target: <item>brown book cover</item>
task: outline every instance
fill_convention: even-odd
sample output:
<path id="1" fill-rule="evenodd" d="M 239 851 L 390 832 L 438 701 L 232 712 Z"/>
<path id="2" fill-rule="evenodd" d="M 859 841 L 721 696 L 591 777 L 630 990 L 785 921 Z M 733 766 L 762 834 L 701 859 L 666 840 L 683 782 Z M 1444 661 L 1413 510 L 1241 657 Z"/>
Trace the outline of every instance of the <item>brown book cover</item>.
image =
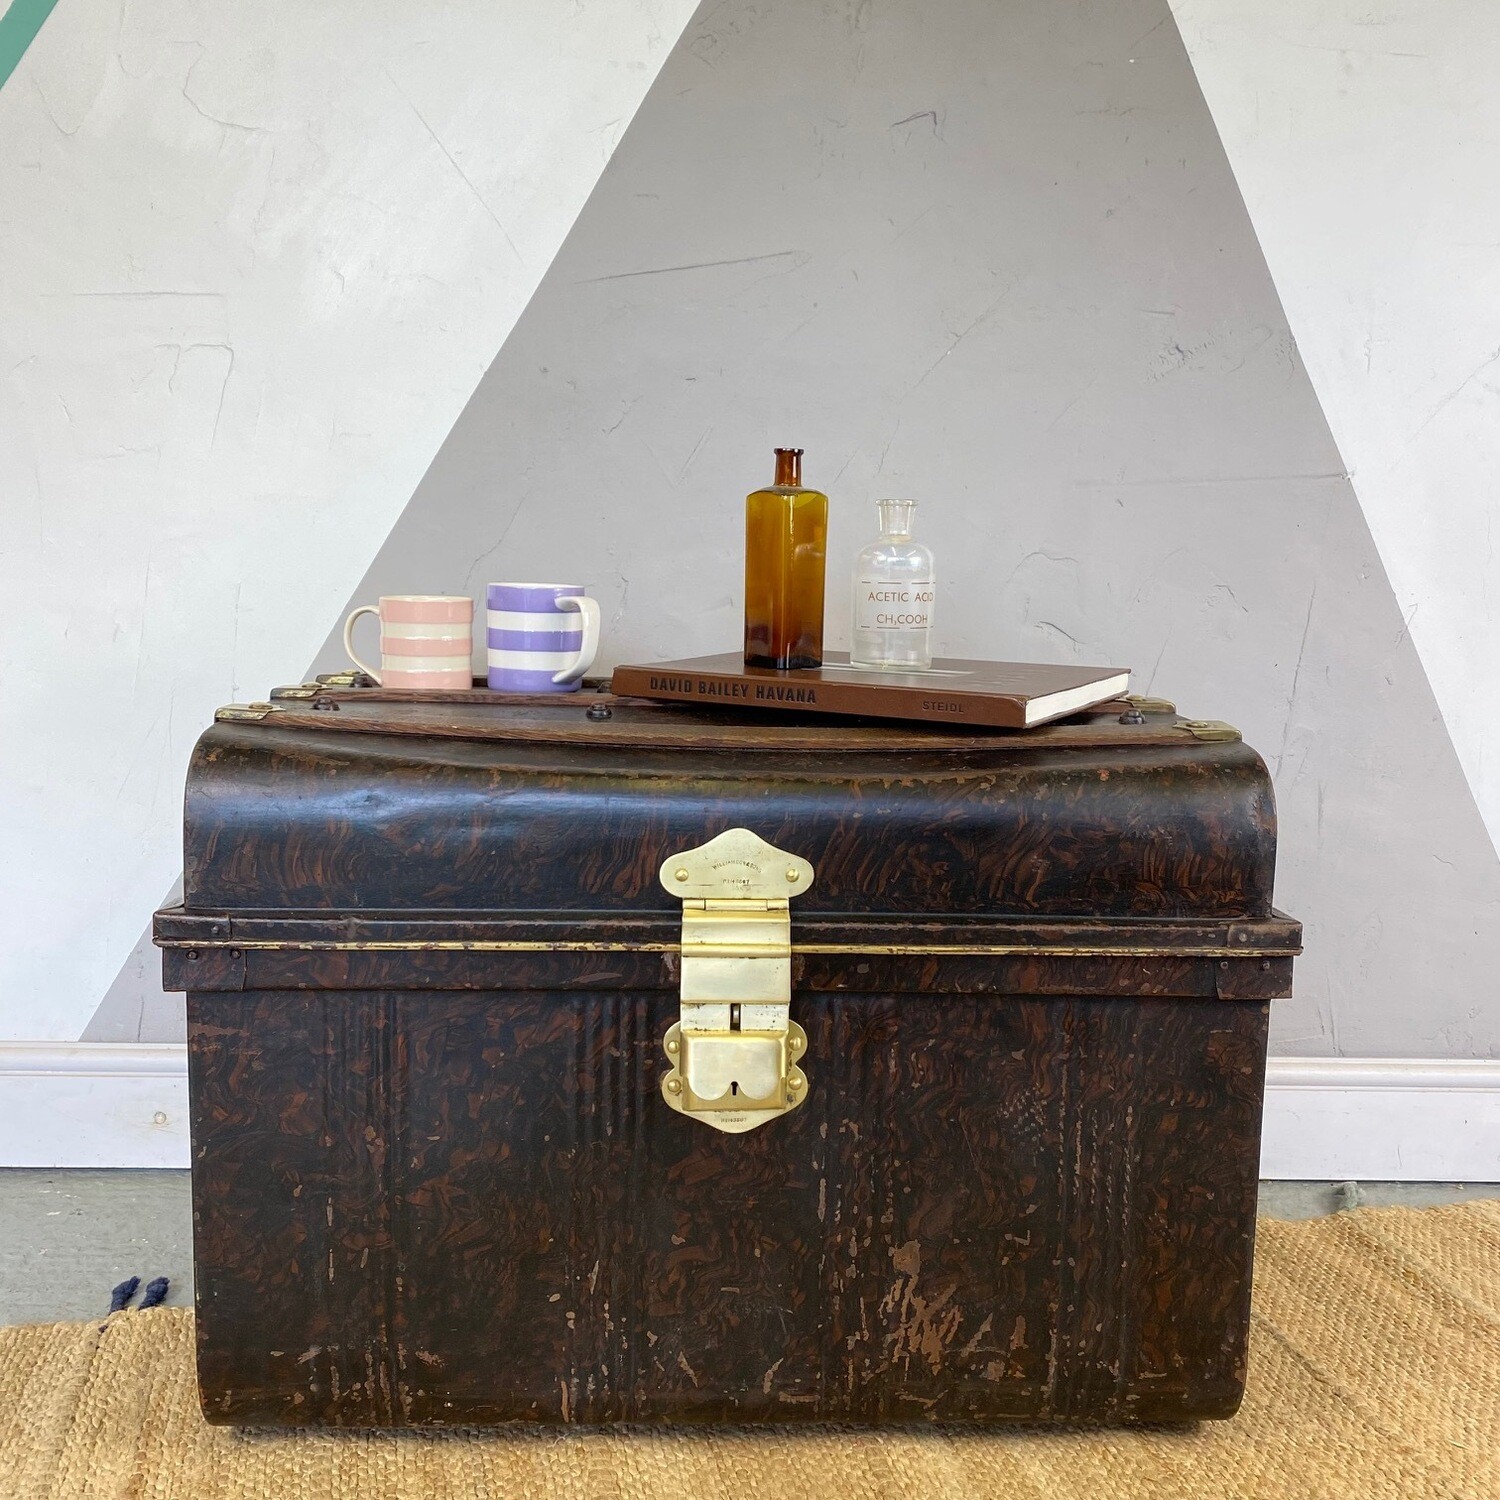
<path id="1" fill-rule="evenodd" d="M 856 715 L 1015 729 L 1035 727 L 1123 695 L 1128 686 L 1128 670 L 1048 664 L 936 659 L 927 672 L 852 668 L 845 653 L 827 653 L 822 667 L 781 671 L 747 667 L 738 652 L 645 665 L 620 665 L 612 675 L 613 693 L 654 699 L 812 713 Z"/>

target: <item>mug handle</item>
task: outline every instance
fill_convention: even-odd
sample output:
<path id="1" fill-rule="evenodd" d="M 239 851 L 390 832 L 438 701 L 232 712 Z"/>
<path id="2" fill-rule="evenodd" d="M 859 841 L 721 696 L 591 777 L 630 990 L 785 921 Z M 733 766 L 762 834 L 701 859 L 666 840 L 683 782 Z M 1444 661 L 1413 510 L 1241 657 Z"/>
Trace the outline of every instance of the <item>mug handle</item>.
<path id="1" fill-rule="evenodd" d="M 593 664 L 599 645 L 601 617 L 600 608 L 596 601 L 586 596 L 563 595 L 556 598 L 556 606 L 565 609 L 575 609 L 583 615 L 583 636 L 576 661 L 571 666 L 553 675 L 552 681 L 559 685 L 571 684 L 581 679 Z"/>
<path id="2" fill-rule="evenodd" d="M 379 616 L 379 606 L 366 604 L 353 610 L 344 623 L 343 642 L 346 653 L 357 668 L 371 678 L 377 686 L 381 685 L 381 675 L 358 657 L 353 647 L 353 627 L 360 616 L 367 613 Z"/>

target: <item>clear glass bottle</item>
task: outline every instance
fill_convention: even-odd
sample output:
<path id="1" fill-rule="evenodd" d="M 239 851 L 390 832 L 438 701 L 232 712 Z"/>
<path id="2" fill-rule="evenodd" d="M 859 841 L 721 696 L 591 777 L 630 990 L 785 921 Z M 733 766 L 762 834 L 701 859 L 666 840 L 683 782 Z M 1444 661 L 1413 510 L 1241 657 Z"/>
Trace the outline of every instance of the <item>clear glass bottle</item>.
<path id="1" fill-rule="evenodd" d="M 783 669 L 818 667 L 822 665 L 828 496 L 801 486 L 801 449 L 776 449 L 775 484 L 749 494 L 746 502 L 745 603 L 744 658 L 747 665 Z"/>
<path id="2" fill-rule="evenodd" d="M 916 500 L 883 499 L 878 502 L 881 536 L 857 554 L 853 571 L 853 618 L 851 665 L 867 668 L 925 670 L 931 666 L 931 624 L 934 595 L 934 565 L 931 551 L 911 538 Z"/>

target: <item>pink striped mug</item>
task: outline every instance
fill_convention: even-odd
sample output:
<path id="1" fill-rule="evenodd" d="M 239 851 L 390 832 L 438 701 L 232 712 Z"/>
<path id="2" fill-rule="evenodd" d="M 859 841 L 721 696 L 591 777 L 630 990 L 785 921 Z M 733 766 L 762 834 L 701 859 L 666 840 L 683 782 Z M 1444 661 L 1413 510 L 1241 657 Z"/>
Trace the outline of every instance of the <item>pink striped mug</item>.
<path id="1" fill-rule="evenodd" d="M 344 626 L 344 647 L 354 665 L 383 687 L 413 689 L 468 689 L 472 687 L 472 598 L 460 596 L 408 596 L 381 596 L 378 605 L 360 605 L 348 617 Z M 357 656 L 352 642 L 355 622 L 366 612 L 377 616 L 380 623 L 381 670 L 377 672 Z"/>

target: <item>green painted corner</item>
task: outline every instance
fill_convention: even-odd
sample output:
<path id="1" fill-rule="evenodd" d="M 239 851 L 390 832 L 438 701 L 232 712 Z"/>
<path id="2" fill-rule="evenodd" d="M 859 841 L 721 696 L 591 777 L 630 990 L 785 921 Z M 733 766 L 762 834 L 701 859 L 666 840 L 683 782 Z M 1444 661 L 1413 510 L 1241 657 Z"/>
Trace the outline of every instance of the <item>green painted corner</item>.
<path id="1" fill-rule="evenodd" d="M 4 86 L 34 38 L 55 6 L 57 0 L 13 0 L 0 18 L 0 89 Z"/>

